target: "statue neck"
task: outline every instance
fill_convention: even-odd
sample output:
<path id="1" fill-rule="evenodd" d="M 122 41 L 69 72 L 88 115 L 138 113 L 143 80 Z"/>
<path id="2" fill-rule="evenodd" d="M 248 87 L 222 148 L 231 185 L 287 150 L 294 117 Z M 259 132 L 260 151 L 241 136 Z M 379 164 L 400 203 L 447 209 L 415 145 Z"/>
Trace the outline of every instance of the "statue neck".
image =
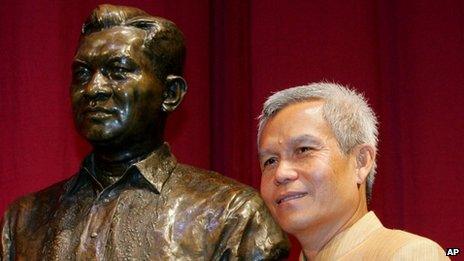
<path id="1" fill-rule="evenodd" d="M 105 187 L 110 185 L 117 181 L 131 165 L 143 159 L 153 151 L 163 144 L 163 139 L 148 139 L 139 143 L 135 142 L 129 145 L 119 145 L 94 146 L 94 169 L 96 177 L 102 184 Z"/>

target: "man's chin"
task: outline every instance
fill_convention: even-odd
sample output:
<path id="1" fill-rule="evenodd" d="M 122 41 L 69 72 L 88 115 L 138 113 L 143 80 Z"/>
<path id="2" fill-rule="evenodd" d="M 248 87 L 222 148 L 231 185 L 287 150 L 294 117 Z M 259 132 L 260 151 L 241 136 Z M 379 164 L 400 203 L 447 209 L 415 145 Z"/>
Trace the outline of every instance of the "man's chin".
<path id="1" fill-rule="evenodd" d="M 311 216 L 307 213 L 301 213 L 291 212 L 283 215 L 283 213 L 279 213 L 279 215 L 276 215 L 275 218 L 284 231 L 291 234 L 297 234 L 302 231 L 307 230 L 314 222 L 314 217 Z"/>

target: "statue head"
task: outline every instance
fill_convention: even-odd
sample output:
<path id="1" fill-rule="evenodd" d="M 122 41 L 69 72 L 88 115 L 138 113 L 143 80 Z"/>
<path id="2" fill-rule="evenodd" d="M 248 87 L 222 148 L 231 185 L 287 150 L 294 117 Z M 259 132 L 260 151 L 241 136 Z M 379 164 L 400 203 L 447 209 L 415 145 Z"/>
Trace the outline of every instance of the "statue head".
<path id="1" fill-rule="evenodd" d="M 162 18 L 151 16 L 139 9 L 130 7 L 106 5 L 102 5 L 94 9 L 84 24 L 72 68 L 73 76 L 71 87 L 71 96 L 75 123 L 81 135 L 94 145 L 120 145 L 138 143 L 154 138 L 161 141 L 167 114 L 178 107 L 186 91 L 186 81 L 182 78 L 185 53 L 183 34 L 172 22 Z"/>

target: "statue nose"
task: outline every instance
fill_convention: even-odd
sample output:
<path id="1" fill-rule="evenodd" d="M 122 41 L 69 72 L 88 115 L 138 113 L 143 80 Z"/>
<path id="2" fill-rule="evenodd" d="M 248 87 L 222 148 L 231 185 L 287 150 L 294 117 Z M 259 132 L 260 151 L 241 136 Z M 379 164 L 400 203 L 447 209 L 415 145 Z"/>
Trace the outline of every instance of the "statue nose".
<path id="1" fill-rule="evenodd" d="M 97 71 L 93 76 L 92 78 L 87 84 L 84 91 L 84 96 L 89 99 L 104 100 L 110 97 L 112 92 L 111 88 L 109 85 L 108 80 L 102 73 Z"/>

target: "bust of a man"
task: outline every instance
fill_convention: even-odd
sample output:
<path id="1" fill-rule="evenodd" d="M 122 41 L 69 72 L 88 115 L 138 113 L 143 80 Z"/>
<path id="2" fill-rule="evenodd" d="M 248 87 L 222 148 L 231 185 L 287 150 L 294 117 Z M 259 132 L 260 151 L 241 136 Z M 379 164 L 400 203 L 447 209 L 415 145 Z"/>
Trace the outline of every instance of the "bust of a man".
<path id="1" fill-rule="evenodd" d="M 288 242 L 280 229 L 274 222 L 258 194 L 251 188 L 212 172 L 177 163 L 163 137 L 165 122 L 169 113 L 179 105 L 186 91 L 186 81 L 181 77 L 185 51 L 182 34 L 173 23 L 162 18 L 151 16 L 137 8 L 103 5 L 95 9 L 84 24 L 78 48 L 72 66 L 73 78 L 70 90 L 75 123 L 79 133 L 93 146 L 93 151 L 83 161 L 79 172 L 69 179 L 19 199 L 8 208 L 2 223 L 0 257 L 4 259 L 85 260 L 158 260 L 176 259 L 191 260 L 255 260 L 280 258 L 288 252 Z"/>

